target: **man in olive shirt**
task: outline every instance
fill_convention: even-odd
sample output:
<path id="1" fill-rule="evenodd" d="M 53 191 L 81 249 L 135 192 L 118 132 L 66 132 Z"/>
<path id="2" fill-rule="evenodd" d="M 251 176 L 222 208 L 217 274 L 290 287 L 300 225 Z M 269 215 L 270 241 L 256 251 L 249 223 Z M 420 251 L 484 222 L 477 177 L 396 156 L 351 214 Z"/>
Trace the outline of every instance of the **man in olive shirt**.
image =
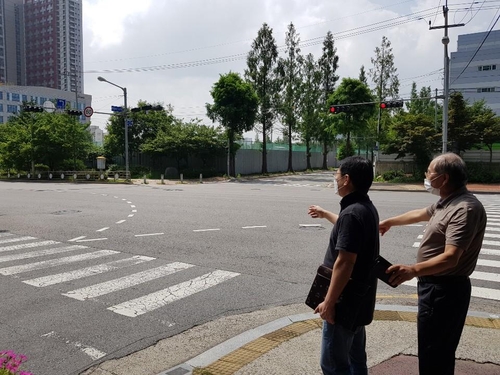
<path id="1" fill-rule="evenodd" d="M 390 282 L 397 285 L 418 276 L 418 316 L 417 321 L 418 339 L 419 375 L 454 375 L 455 352 L 459 342 L 467 314 L 471 295 L 471 285 L 469 277 L 475 268 L 486 228 L 486 212 L 477 198 L 466 189 L 467 177 L 465 163 L 458 155 L 451 153 L 439 155 L 432 160 L 425 175 L 424 185 L 429 192 L 440 196 L 438 202 L 426 208 L 410 211 L 404 214 L 381 221 L 378 228 L 382 235 L 395 225 L 405 225 L 428 220 L 428 225 L 423 236 L 417 255 L 417 263 L 413 265 L 393 265 L 386 272 L 391 273 Z"/>

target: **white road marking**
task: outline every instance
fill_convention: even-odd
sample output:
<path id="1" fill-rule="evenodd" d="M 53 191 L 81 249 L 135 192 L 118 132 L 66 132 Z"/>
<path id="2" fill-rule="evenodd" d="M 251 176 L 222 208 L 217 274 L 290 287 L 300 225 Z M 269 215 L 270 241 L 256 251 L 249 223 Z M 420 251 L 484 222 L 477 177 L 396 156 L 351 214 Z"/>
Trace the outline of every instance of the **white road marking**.
<path id="1" fill-rule="evenodd" d="M 129 206 L 132 208 L 136 208 L 136 206 L 134 205 Z"/>
<path id="2" fill-rule="evenodd" d="M 500 274 L 491 273 L 478 271 L 474 271 L 472 275 L 470 277 L 474 279 L 490 281 L 496 282 L 500 282 Z"/>
<path id="3" fill-rule="evenodd" d="M 422 239 L 423 237 L 423 235 L 419 235 L 418 234 L 417 239 Z"/>
<path id="4" fill-rule="evenodd" d="M 127 201 L 128 205 L 129 204 L 133 203 L 131 201 Z"/>
<path id="5" fill-rule="evenodd" d="M 59 244 L 59 242 L 55 241 L 40 241 L 42 242 L 38 242 L 23 244 L 0 247 L 0 252 L 3 252 L 17 250 L 32 248 L 37 247 L 49 245 Z"/>
<path id="6" fill-rule="evenodd" d="M 500 250 L 488 249 L 482 248 L 481 250 L 481 254 L 488 255 L 493 255 L 500 256 Z"/>
<path id="7" fill-rule="evenodd" d="M 116 199 L 120 198 L 118 196 L 114 196 L 115 200 Z"/>
<path id="8" fill-rule="evenodd" d="M 116 224 L 120 224 L 126 222 L 126 220 L 121 220 L 117 222 L 116 223 Z"/>
<path id="9" fill-rule="evenodd" d="M 483 240 L 483 245 L 496 246 L 500 246 L 500 241 L 493 241 Z"/>
<path id="10" fill-rule="evenodd" d="M 175 262 L 170 264 L 123 277 L 105 282 L 63 293 L 62 295 L 82 301 L 93 298 L 147 282 L 162 277 L 172 274 L 179 271 L 193 267 L 193 265 L 179 262 Z"/>
<path id="11" fill-rule="evenodd" d="M 85 254 L 44 261 L 26 264 L 18 266 L 13 266 L 0 269 L 0 274 L 5 275 L 11 275 L 30 271 L 48 268 L 70 263 L 77 262 L 85 260 L 95 259 L 120 253 L 118 251 L 106 250 L 101 250 L 91 253 Z"/>
<path id="12" fill-rule="evenodd" d="M 491 231 L 500 231 L 500 228 L 492 227 L 486 227 L 487 232 L 488 230 Z"/>
<path id="13" fill-rule="evenodd" d="M 26 236 L 24 237 L 13 238 L 7 239 L 0 239 L 0 244 L 9 243 L 19 242 L 28 240 L 32 240 L 37 239 L 34 237 Z"/>
<path id="14" fill-rule="evenodd" d="M 149 234 L 136 234 L 135 237 L 140 237 L 151 236 L 164 235 L 164 233 L 151 233 Z"/>
<path id="15" fill-rule="evenodd" d="M 137 213 L 137 210 L 133 210 L 130 212 L 134 213 Z"/>
<path id="16" fill-rule="evenodd" d="M 488 214 L 487 212 L 487 218 L 495 218 L 500 219 L 500 215 Z"/>
<path id="17" fill-rule="evenodd" d="M 96 238 L 92 239 L 87 239 L 77 240 L 76 242 L 80 243 L 81 242 L 87 242 L 100 241 L 107 240 L 107 238 Z"/>
<path id="18" fill-rule="evenodd" d="M 487 215 L 487 223 L 490 224 L 490 222 L 500 222 L 500 218 L 493 218 Z"/>
<path id="19" fill-rule="evenodd" d="M 299 224 L 299 227 L 320 227 L 323 225 L 319 224 Z"/>
<path id="20" fill-rule="evenodd" d="M 12 233 L 6 233 L 0 232 L 0 237 L 5 237 L 12 236 Z"/>
<path id="21" fill-rule="evenodd" d="M 235 277 L 240 274 L 221 270 L 216 270 L 211 272 L 190 280 L 150 294 L 110 307 L 107 309 L 119 314 L 130 317 L 136 317 L 164 306 L 170 303 L 181 299 L 202 291 Z"/>
<path id="22" fill-rule="evenodd" d="M 482 259 L 478 259 L 477 264 L 478 265 L 490 267 L 500 267 L 500 261 L 486 260 Z"/>
<path id="23" fill-rule="evenodd" d="M 474 297 L 489 299 L 494 300 L 500 300 L 500 290 L 480 287 L 472 286 L 472 291 L 471 295 Z M 403 283 L 402 285 L 405 285 L 415 287 L 417 286 L 417 279 L 413 279 Z"/>
<path id="24" fill-rule="evenodd" d="M 86 238 L 86 236 L 81 236 L 79 237 L 78 237 L 68 240 L 68 242 L 74 242 L 79 240 L 82 239 Z"/>
<path id="25" fill-rule="evenodd" d="M 241 228 L 244 229 L 248 229 L 261 228 L 265 228 L 268 226 L 245 226 Z"/>
<path id="26" fill-rule="evenodd" d="M 487 225 L 496 226 L 500 226 L 500 222 L 491 222 L 487 221 Z"/>
<path id="27" fill-rule="evenodd" d="M 220 231 L 220 228 L 215 228 L 211 229 L 205 229 L 193 230 L 193 232 L 200 232 L 215 231 Z"/>
<path id="28" fill-rule="evenodd" d="M 12 255 L 4 256 L 0 256 L 0 262 L 6 262 L 16 260 L 26 259 L 38 257 L 43 256 L 63 253 L 87 248 L 86 246 L 73 245 L 65 247 L 58 248 L 54 248 L 26 253 Z"/>
<path id="29" fill-rule="evenodd" d="M 73 342 L 64 338 L 60 337 L 56 332 L 52 331 L 50 332 L 41 336 L 42 337 L 57 338 L 66 343 L 79 349 L 90 357 L 94 361 L 106 356 L 106 353 L 99 350 L 90 346 L 85 345 L 79 342 Z"/>
<path id="30" fill-rule="evenodd" d="M 23 282 L 30 285 L 38 287 L 44 287 L 91 276 L 130 266 L 135 265 L 154 260 L 157 258 L 142 256 L 133 256 L 133 257 L 110 262 L 98 265 L 67 272 L 41 277 L 29 280 L 24 280 Z"/>
<path id="31" fill-rule="evenodd" d="M 497 234 L 485 233 L 484 237 L 491 238 L 500 238 L 500 234 Z"/>
<path id="32" fill-rule="evenodd" d="M 97 232 L 101 232 L 105 231 L 109 229 L 109 227 L 104 227 L 98 230 L 95 231 Z"/>
<path id="33" fill-rule="evenodd" d="M 420 242 L 414 242 L 412 246 L 412 247 L 417 248 L 420 246 Z"/>
<path id="34" fill-rule="evenodd" d="M 421 224 L 407 224 L 409 225 L 405 225 L 403 226 L 412 227 L 421 227 L 425 225 Z"/>
<path id="35" fill-rule="evenodd" d="M 122 201 L 126 201 L 125 197 L 124 199 L 123 197 Z"/>
<path id="36" fill-rule="evenodd" d="M 135 215 L 133 214 L 129 214 L 128 217 L 133 217 Z"/>

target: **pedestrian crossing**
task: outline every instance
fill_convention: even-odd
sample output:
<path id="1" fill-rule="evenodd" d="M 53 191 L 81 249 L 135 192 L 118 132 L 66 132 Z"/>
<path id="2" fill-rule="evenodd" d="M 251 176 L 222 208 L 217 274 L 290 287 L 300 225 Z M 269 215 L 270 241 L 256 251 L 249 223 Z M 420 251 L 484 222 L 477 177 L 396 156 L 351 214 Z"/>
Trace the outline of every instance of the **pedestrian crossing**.
<path id="1" fill-rule="evenodd" d="M 195 265 L 179 262 L 164 264 L 162 260 L 152 257 L 136 255 L 131 257 L 119 251 L 109 250 L 97 250 L 81 245 L 66 245 L 56 241 L 42 240 L 29 236 L 20 236 L 10 233 L 0 233 L 0 275 L 19 278 L 25 284 L 38 288 L 57 286 L 62 296 L 81 301 L 86 301 L 128 289 L 136 289 L 140 285 L 144 285 L 145 295 L 130 300 L 120 301 L 116 305 L 104 306 L 109 311 L 128 317 L 136 317 L 148 313 L 195 294 L 216 286 L 240 275 L 238 273 L 221 270 L 215 270 L 174 285 L 163 285 L 160 290 L 149 290 L 148 282 L 165 280 L 165 276 L 196 268 Z M 68 282 L 77 280 L 86 283 L 83 287 L 71 290 Z M 141 264 L 148 268 L 137 273 L 137 266 Z M 95 282 L 97 276 L 104 277 L 107 281 Z M 118 270 L 127 274 L 116 278 Z M 99 261 L 99 264 L 89 265 L 88 261 Z"/>
<path id="2" fill-rule="evenodd" d="M 470 277 L 472 284 L 472 296 L 475 297 L 500 301 L 500 196 L 496 195 L 477 195 L 478 199 L 482 202 L 487 214 L 487 225 L 483 242 L 475 270 Z M 415 278 L 402 284 L 408 286 L 417 287 L 417 281 Z M 420 241 L 416 241 L 413 245 L 417 249 L 420 245 Z M 486 283 L 489 287 L 478 286 L 479 283 Z M 419 235 L 417 239 L 421 239 L 423 235 Z"/>

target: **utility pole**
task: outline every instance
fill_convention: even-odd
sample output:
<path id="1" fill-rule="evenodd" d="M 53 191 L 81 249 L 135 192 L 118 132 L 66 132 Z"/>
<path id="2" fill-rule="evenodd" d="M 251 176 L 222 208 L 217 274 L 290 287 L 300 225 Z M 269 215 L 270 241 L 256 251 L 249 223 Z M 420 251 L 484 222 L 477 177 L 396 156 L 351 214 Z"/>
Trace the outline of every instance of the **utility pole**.
<path id="1" fill-rule="evenodd" d="M 436 87 L 435 92 L 435 104 L 434 102 L 435 110 L 435 121 L 434 123 L 436 131 L 437 129 L 437 104 L 438 94 L 438 90 Z"/>
<path id="2" fill-rule="evenodd" d="M 448 138 L 447 140 L 448 126 L 448 115 L 449 93 L 449 78 L 450 74 L 449 70 L 450 66 L 449 65 L 450 61 L 448 53 L 448 47 L 449 41 L 448 32 L 448 28 L 455 27 L 464 26 L 464 23 L 449 25 L 448 22 L 448 15 L 449 9 L 447 5 L 448 1 L 446 0 L 443 9 L 443 14 L 445 21 L 444 26 L 439 26 L 431 27 L 431 21 L 429 21 L 429 30 L 438 29 L 444 29 L 444 35 L 442 39 L 442 42 L 444 46 L 444 71 L 443 110 L 442 135 L 442 153 L 447 153 L 447 146 Z"/>

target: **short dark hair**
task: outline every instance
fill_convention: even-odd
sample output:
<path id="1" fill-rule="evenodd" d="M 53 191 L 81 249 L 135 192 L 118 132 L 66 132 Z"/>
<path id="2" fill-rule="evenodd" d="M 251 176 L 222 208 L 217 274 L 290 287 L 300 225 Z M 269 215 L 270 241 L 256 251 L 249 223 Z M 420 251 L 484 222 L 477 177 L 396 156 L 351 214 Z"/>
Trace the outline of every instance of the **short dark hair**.
<path id="1" fill-rule="evenodd" d="M 461 157 L 454 153 L 445 153 L 435 158 L 434 169 L 436 173 L 449 175 L 449 180 L 451 185 L 458 189 L 459 188 L 466 186 L 468 178 L 466 165 Z"/>
<path id="2" fill-rule="evenodd" d="M 374 173 L 372 165 L 369 160 L 359 156 L 352 156 L 346 158 L 340 162 L 340 166 L 339 170 L 341 175 L 348 174 L 353 185 L 355 190 L 362 192 L 366 194 L 371 186 L 374 178 Z"/>

